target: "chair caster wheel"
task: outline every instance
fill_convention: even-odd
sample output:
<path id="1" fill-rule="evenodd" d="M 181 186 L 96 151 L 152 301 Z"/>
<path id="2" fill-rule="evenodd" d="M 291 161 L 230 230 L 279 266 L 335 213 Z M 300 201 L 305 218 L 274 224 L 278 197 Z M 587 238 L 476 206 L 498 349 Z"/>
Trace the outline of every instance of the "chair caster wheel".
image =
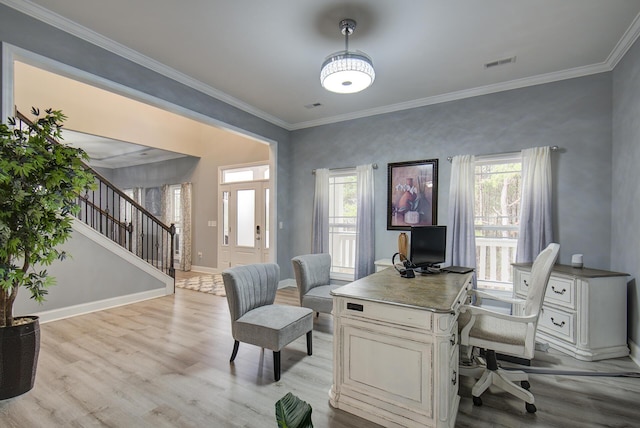
<path id="1" fill-rule="evenodd" d="M 527 412 L 530 413 L 535 413 L 537 410 L 536 406 L 534 404 L 530 403 L 525 403 L 525 407 Z"/>
<path id="2" fill-rule="evenodd" d="M 530 388 L 530 383 L 527 381 L 521 381 L 521 387 L 527 390 L 531 389 Z"/>
<path id="3" fill-rule="evenodd" d="M 477 397 L 473 396 L 472 398 L 473 400 L 473 404 L 476 406 L 482 406 L 482 401 L 481 397 Z"/>

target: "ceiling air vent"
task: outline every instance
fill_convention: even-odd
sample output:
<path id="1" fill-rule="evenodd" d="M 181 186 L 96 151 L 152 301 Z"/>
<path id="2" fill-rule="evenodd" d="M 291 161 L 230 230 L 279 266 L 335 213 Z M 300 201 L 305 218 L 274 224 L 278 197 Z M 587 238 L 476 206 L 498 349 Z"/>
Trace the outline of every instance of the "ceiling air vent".
<path id="1" fill-rule="evenodd" d="M 487 63 L 483 66 L 487 69 L 491 68 L 508 64 L 515 63 L 516 59 L 516 55 L 512 57 L 506 58 L 493 61 Z"/>
<path id="2" fill-rule="evenodd" d="M 318 102 L 315 103 L 309 104 L 308 104 L 304 106 L 305 108 L 310 109 L 312 109 L 321 106 L 322 104 Z"/>

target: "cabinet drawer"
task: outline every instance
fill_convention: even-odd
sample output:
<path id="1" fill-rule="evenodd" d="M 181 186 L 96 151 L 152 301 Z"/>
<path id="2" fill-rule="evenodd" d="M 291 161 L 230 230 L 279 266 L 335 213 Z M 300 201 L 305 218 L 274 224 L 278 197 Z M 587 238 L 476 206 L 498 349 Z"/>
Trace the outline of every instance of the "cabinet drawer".
<path id="1" fill-rule="evenodd" d="M 451 347 L 451 351 L 450 358 L 454 358 L 454 353 L 457 359 L 459 344 L 458 323 L 456 322 L 454 326 L 454 333 L 452 333 L 449 339 L 449 342 Z"/>
<path id="2" fill-rule="evenodd" d="M 572 279 L 555 276 L 551 276 L 547 288 L 544 301 L 550 303 L 566 307 L 571 309 L 575 309 L 575 289 L 576 291 L 575 281 Z M 522 297 L 526 297 L 531 279 L 531 275 L 530 272 L 519 272 L 518 279 L 516 285 L 516 294 Z"/>
<path id="3" fill-rule="evenodd" d="M 409 308 L 355 299 L 345 298 L 339 299 L 341 313 L 345 316 L 367 320 L 379 321 L 417 328 L 428 331 L 432 331 L 432 313 L 429 311 Z"/>
<path id="4" fill-rule="evenodd" d="M 455 397 L 458 395 L 459 385 L 458 387 L 459 377 L 459 367 L 458 369 L 459 361 L 459 347 L 456 345 L 454 351 L 449 362 L 449 367 L 451 372 L 451 376 L 449 380 L 449 393 L 448 395 L 449 403 L 453 403 L 455 401 Z"/>
<path id="5" fill-rule="evenodd" d="M 542 308 L 539 320 L 539 328 L 544 331 L 557 337 L 575 344 L 574 326 L 575 314 L 561 311 L 546 306 Z"/>
<path id="6" fill-rule="evenodd" d="M 575 293 L 576 287 L 575 280 L 558 277 L 554 277 L 552 276 L 549 281 L 545 296 L 545 302 L 553 303 L 573 309 L 575 309 Z"/>

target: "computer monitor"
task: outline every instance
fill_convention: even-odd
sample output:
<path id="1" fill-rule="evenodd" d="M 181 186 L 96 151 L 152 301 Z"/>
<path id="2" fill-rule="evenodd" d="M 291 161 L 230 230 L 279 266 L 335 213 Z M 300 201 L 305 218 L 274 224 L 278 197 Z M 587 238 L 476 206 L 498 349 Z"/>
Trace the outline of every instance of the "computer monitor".
<path id="1" fill-rule="evenodd" d="M 446 256 L 446 226 L 422 226 L 418 227 L 411 227 L 410 256 L 410 261 L 417 267 L 426 269 L 434 265 L 445 262 Z"/>

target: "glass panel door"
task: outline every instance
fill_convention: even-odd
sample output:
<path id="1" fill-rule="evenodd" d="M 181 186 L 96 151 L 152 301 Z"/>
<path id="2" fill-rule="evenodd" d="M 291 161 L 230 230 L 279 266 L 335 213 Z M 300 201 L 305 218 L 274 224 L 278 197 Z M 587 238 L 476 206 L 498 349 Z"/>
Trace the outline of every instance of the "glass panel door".
<path id="1" fill-rule="evenodd" d="M 236 228 L 237 232 L 236 237 L 236 245 L 240 247 L 246 247 L 255 248 L 256 244 L 256 233 L 253 232 L 256 230 L 256 212 L 255 208 L 256 204 L 256 193 L 255 189 L 237 190 L 237 210 Z"/>

